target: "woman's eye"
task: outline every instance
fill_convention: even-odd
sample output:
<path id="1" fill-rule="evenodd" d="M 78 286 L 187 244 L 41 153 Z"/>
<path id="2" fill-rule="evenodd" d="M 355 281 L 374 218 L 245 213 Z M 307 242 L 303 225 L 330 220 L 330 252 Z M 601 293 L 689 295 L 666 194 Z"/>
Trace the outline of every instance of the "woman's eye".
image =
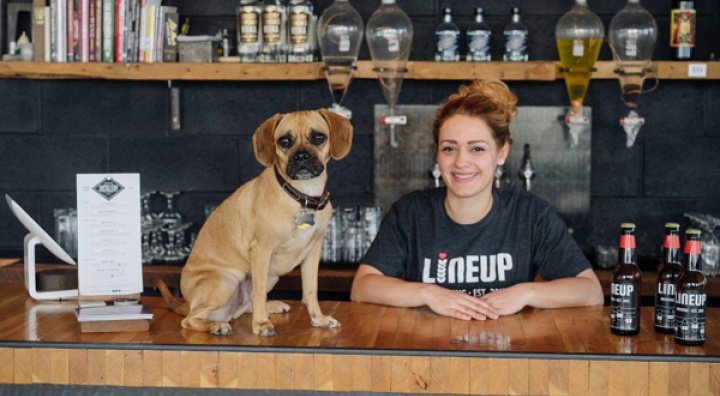
<path id="1" fill-rule="evenodd" d="M 485 151 L 485 148 L 481 147 L 474 147 L 473 146 L 472 151 L 476 152 L 480 152 Z"/>
<path id="2" fill-rule="evenodd" d="M 442 150 L 444 152 L 451 152 L 455 150 L 453 149 L 455 148 L 447 146 L 449 147 L 443 147 Z"/>
<path id="3" fill-rule="evenodd" d="M 292 139 L 289 137 L 283 136 L 285 137 L 281 137 L 278 141 L 278 145 L 281 147 L 286 149 L 290 147 L 292 143 Z"/>

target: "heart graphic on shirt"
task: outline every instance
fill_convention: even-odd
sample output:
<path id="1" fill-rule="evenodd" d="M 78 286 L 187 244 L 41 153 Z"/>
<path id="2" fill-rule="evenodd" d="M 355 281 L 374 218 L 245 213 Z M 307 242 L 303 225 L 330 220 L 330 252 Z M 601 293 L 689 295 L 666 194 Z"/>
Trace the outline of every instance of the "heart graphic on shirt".
<path id="1" fill-rule="evenodd" d="M 443 260 L 447 257 L 447 253 L 439 253 L 439 258 Z"/>

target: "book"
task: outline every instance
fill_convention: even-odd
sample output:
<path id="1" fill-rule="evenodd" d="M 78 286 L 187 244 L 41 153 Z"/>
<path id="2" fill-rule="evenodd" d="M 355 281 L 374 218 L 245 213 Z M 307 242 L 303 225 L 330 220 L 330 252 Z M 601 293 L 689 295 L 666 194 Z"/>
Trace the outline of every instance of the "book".
<path id="1" fill-rule="evenodd" d="M 101 44 L 100 42 L 102 56 L 101 58 L 102 62 L 113 62 L 115 50 L 114 49 L 114 34 L 115 30 L 114 26 L 115 18 L 115 4 L 114 0 L 101 0 L 102 4 L 101 13 L 102 17 L 101 30 Z"/>
<path id="2" fill-rule="evenodd" d="M 34 61 L 43 61 L 45 58 L 45 46 L 50 44 L 45 42 L 45 37 L 46 11 L 45 11 L 47 4 L 46 0 L 33 0 L 33 17 L 32 34 L 31 32 L 34 54 Z"/>
<path id="3" fill-rule="evenodd" d="M 148 320 L 153 318 L 153 314 L 151 308 L 145 305 L 108 305 L 110 306 L 92 307 L 82 307 L 75 310 L 78 322 L 112 321 L 119 320 Z"/>

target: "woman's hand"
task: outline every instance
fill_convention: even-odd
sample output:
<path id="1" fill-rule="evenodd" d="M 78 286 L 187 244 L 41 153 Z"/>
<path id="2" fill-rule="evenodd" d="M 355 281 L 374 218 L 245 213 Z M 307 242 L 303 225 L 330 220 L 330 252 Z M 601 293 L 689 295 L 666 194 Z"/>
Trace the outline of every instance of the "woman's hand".
<path id="1" fill-rule="evenodd" d="M 480 300 L 487 303 L 496 310 L 500 316 L 515 314 L 523 309 L 526 305 L 530 305 L 533 283 L 520 283 L 504 289 L 493 291 L 481 297 Z"/>
<path id="2" fill-rule="evenodd" d="M 476 297 L 457 291 L 448 289 L 435 285 L 424 285 L 426 286 L 421 292 L 422 298 L 426 305 L 434 312 L 441 315 L 463 320 L 474 320 L 496 319 L 499 317 L 499 313 L 491 304 Z"/>

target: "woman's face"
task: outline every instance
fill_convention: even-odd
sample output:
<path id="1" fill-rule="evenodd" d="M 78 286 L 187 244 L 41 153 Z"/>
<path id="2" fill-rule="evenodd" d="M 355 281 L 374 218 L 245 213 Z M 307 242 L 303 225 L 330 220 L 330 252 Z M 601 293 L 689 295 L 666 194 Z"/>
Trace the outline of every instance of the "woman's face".
<path id="1" fill-rule="evenodd" d="M 503 164 L 506 160 L 509 148 L 508 143 L 499 148 L 493 137 L 492 131 L 485 121 L 479 118 L 463 115 L 454 115 L 446 120 L 439 129 L 437 161 L 449 195 L 461 198 L 475 197 L 479 196 L 490 197 L 493 179 L 496 167 Z"/>

